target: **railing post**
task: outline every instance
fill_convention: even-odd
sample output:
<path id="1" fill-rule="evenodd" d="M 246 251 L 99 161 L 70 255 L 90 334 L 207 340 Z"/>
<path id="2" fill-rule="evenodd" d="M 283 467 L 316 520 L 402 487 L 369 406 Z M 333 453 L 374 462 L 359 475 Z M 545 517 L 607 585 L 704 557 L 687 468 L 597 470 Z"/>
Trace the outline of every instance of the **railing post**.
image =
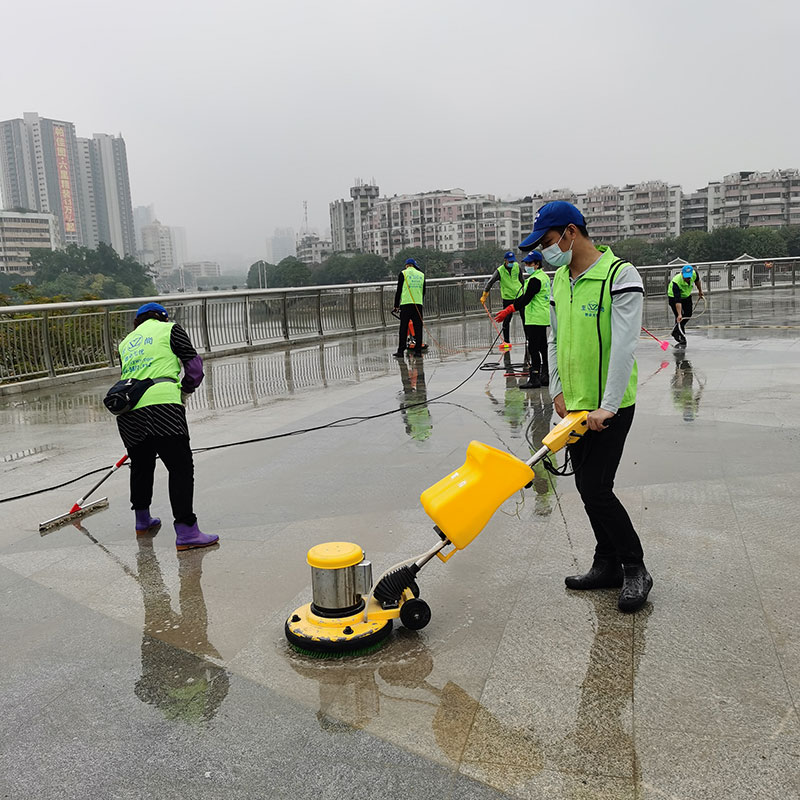
<path id="1" fill-rule="evenodd" d="M 204 297 L 201 301 L 201 334 L 204 348 L 207 353 L 211 351 L 210 333 L 208 319 L 208 298 Z"/>
<path id="2" fill-rule="evenodd" d="M 53 377 L 56 375 L 53 362 L 50 344 L 49 319 L 49 315 L 46 310 L 42 312 L 42 340 L 44 361 L 48 376 Z"/>
<path id="3" fill-rule="evenodd" d="M 109 366 L 114 366 L 114 354 L 112 342 L 110 319 L 110 311 L 108 307 L 104 308 L 103 327 L 103 339 Z"/>
<path id="4" fill-rule="evenodd" d="M 460 283 L 460 291 L 461 309 L 461 313 L 462 317 L 466 317 L 466 304 L 465 283 L 463 278 Z"/>
<path id="5" fill-rule="evenodd" d="M 245 340 L 247 345 L 251 346 L 253 342 L 251 324 L 251 304 L 249 295 L 245 295 Z"/>
<path id="6" fill-rule="evenodd" d="M 770 268 L 771 282 L 771 286 L 774 287 L 775 285 L 775 278 L 776 266 L 774 261 L 770 263 L 772 263 L 772 267 Z"/>
<path id="7" fill-rule="evenodd" d="M 318 289 L 316 299 L 316 308 L 317 318 L 318 332 L 320 336 L 323 336 L 324 331 L 323 329 L 322 306 L 321 299 L 322 293 L 322 289 Z"/>
<path id="8" fill-rule="evenodd" d="M 442 305 L 441 300 L 442 288 L 443 288 L 442 284 L 438 284 L 435 286 L 436 294 L 437 318 L 440 319 L 442 315 L 441 310 Z"/>
<path id="9" fill-rule="evenodd" d="M 796 260 L 792 260 L 792 286 L 795 286 L 796 282 Z"/>
<path id="10" fill-rule="evenodd" d="M 733 287 L 733 268 L 731 264 L 727 264 L 727 278 L 728 290 L 731 291 Z M 707 290 L 710 289 L 710 283 Z"/>
<path id="11" fill-rule="evenodd" d="M 288 300 L 287 293 L 283 293 L 282 298 L 282 330 L 284 339 L 288 341 L 290 337 L 289 334 L 288 307 Z"/>
<path id="12" fill-rule="evenodd" d="M 754 262 L 749 262 L 748 267 L 748 276 L 749 288 L 753 289 L 754 285 Z"/>
<path id="13" fill-rule="evenodd" d="M 351 326 L 352 330 L 355 331 L 357 330 L 356 326 L 355 305 L 355 291 L 354 287 L 350 287 L 348 301 Z"/>
<path id="14" fill-rule="evenodd" d="M 387 327 L 386 317 L 384 303 L 384 287 L 382 283 L 379 287 L 379 303 L 381 323 L 383 328 Z"/>

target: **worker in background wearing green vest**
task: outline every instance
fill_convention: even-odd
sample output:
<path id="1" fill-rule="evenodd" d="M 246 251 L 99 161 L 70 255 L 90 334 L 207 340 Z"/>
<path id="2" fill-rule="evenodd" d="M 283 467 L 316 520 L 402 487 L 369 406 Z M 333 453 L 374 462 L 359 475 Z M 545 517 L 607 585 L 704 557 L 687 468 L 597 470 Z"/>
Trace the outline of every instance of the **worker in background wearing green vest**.
<path id="1" fill-rule="evenodd" d="M 492 286 L 499 280 L 500 284 L 503 309 L 507 309 L 522 292 L 524 280 L 521 268 L 512 251 L 507 251 L 504 255 L 504 264 L 498 267 L 486 283 L 481 298 L 481 303 L 485 304 Z M 503 321 L 503 345 L 510 345 L 510 316 Z"/>
<path id="2" fill-rule="evenodd" d="M 550 279 L 542 268 L 542 254 L 538 251 L 533 251 L 523 258 L 523 263 L 530 266 L 530 271 L 525 281 L 522 295 L 513 300 L 511 305 L 499 312 L 495 318 L 496 322 L 501 323 L 515 310 L 519 311 L 523 316 L 530 365 L 528 381 L 518 387 L 525 390 L 549 385 L 548 350 L 547 338 L 550 321 Z"/>
<path id="3" fill-rule="evenodd" d="M 693 301 L 691 296 L 693 287 L 696 283 L 699 299 L 704 297 L 698 273 L 692 266 L 687 264 L 671 279 L 668 289 L 668 301 L 674 315 L 676 322 L 671 334 L 679 346 L 685 347 L 687 341 L 685 335 L 685 327 L 687 322 L 692 316 Z"/>
<path id="4" fill-rule="evenodd" d="M 577 486 L 597 542 L 592 566 L 588 573 L 566 577 L 567 588 L 580 590 L 622 587 L 617 600 L 620 611 L 633 612 L 644 604 L 654 581 L 645 567 L 641 542 L 625 508 L 613 492 L 614 480 L 634 414 L 638 373 L 634 353 L 639 340 L 644 290 L 641 278 L 632 264 L 616 258 L 609 247 L 596 247 L 588 236 L 585 219 L 577 207 L 562 200 L 543 205 L 535 216 L 533 231 L 519 246 L 524 252 L 538 246 L 545 260 L 556 269 L 551 288 L 551 327 L 549 343 L 550 387 L 556 412 L 562 417 L 571 411 L 588 410 L 588 431 L 569 450 Z"/>
<path id="5" fill-rule="evenodd" d="M 200 384 L 204 378 L 202 362 L 185 331 L 177 323 L 169 322 L 166 309 L 158 303 L 146 303 L 137 310 L 133 330 L 119 345 L 122 380 L 154 379 L 158 382 L 148 388 L 133 409 L 117 417 L 118 429 L 130 459 L 130 494 L 137 536 L 154 535 L 160 528 L 161 520 L 150 515 L 156 457 L 160 458 L 169 472 L 169 496 L 173 514 L 177 550 L 186 550 L 215 544 L 220 537 L 200 532 L 193 509 L 194 471 L 184 401 Z M 182 365 L 184 374 L 179 381 Z"/>
<path id="6" fill-rule="evenodd" d="M 409 321 L 413 322 L 415 331 L 415 342 L 414 355 L 422 356 L 423 350 L 423 303 L 426 285 L 425 276 L 423 272 L 419 270 L 417 260 L 410 258 L 405 261 L 405 267 L 398 275 L 398 280 L 394 302 L 394 313 L 399 311 L 400 319 L 400 324 L 398 350 L 392 355 L 397 358 L 403 358 L 405 353 Z"/>

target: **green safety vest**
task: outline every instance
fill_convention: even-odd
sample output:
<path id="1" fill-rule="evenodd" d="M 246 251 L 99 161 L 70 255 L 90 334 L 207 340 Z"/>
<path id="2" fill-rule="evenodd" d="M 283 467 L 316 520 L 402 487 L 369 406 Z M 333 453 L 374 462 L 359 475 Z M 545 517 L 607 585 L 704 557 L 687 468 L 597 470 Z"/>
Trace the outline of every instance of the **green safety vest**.
<path id="1" fill-rule="evenodd" d="M 418 306 L 423 306 L 423 289 L 425 278 L 424 273 L 409 265 L 402 271 L 404 278 L 403 287 L 401 297 L 401 305 L 414 304 Z"/>
<path id="2" fill-rule="evenodd" d="M 691 279 L 687 282 L 680 273 L 674 276 L 670 282 L 670 286 L 674 283 L 679 289 L 681 298 L 689 297 L 692 291 L 697 275 L 694 271 Z M 671 297 L 673 296 L 672 290 L 668 288 L 668 296 Z"/>
<path id="3" fill-rule="evenodd" d="M 553 277 L 552 290 L 557 326 L 557 365 L 566 407 L 568 411 L 594 410 L 600 407 L 606 384 L 611 347 L 611 286 L 618 271 L 626 262 L 616 258 L 610 248 L 598 247 L 602 255 L 597 264 L 578 278 L 573 288 L 570 278 L 569 266 L 560 267 Z M 621 409 L 633 405 L 636 399 L 638 368 L 635 360 L 632 373 L 620 405 Z"/>
<path id="4" fill-rule="evenodd" d="M 166 382 L 155 384 L 146 391 L 134 409 L 160 404 L 181 404 L 181 388 L 177 381 L 180 374 L 181 363 L 170 347 L 170 337 L 173 323 L 150 319 L 145 321 L 123 339 L 119 346 L 119 353 L 122 366 L 121 379 L 172 378 L 177 382 Z"/>
<path id="5" fill-rule="evenodd" d="M 527 291 L 528 283 L 531 279 L 537 279 L 541 282 L 541 287 L 530 303 L 525 307 L 524 316 L 524 325 L 531 325 L 550 326 L 550 279 L 543 269 L 539 268 L 526 279 L 525 286 L 525 291 Z"/>
<path id="6" fill-rule="evenodd" d="M 505 264 L 498 268 L 500 278 L 501 292 L 501 296 L 503 300 L 509 300 L 514 299 L 520 295 L 521 288 L 520 277 L 520 264 L 515 261 L 507 268 Z"/>

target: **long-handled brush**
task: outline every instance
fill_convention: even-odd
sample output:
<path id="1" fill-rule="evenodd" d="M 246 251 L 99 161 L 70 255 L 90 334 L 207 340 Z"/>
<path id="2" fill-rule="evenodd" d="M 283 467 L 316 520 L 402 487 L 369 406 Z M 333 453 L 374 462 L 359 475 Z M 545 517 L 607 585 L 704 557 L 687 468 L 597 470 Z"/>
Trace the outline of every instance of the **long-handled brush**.
<path id="1" fill-rule="evenodd" d="M 83 496 L 75 502 L 70 511 L 39 524 L 39 534 L 45 534 L 65 524 L 81 518 L 100 509 L 108 507 L 109 503 L 107 497 L 84 505 L 90 495 L 129 459 L 126 453 L 120 460 L 116 462 L 104 476 Z"/>
<path id="2" fill-rule="evenodd" d="M 662 351 L 666 351 L 669 347 L 669 342 L 661 340 L 645 328 L 642 325 L 641 330 L 643 331 L 649 336 L 658 342 L 662 350 Z"/>

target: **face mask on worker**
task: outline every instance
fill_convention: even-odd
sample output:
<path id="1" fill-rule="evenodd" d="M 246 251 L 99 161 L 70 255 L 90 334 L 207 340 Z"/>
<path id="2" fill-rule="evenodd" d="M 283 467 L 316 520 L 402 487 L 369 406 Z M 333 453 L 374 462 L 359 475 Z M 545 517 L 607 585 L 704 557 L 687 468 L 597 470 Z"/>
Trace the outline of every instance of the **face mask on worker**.
<path id="1" fill-rule="evenodd" d="M 572 248 L 575 240 L 571 243 L 568 250 L 564 251 L 559 247 L 559 243 L 566 233 L 566 229 L 557 242 L 545 248 L 541 251 L 544 259 L 553 267 L 560 267 L 570 264 L 572 256 Z"/>

